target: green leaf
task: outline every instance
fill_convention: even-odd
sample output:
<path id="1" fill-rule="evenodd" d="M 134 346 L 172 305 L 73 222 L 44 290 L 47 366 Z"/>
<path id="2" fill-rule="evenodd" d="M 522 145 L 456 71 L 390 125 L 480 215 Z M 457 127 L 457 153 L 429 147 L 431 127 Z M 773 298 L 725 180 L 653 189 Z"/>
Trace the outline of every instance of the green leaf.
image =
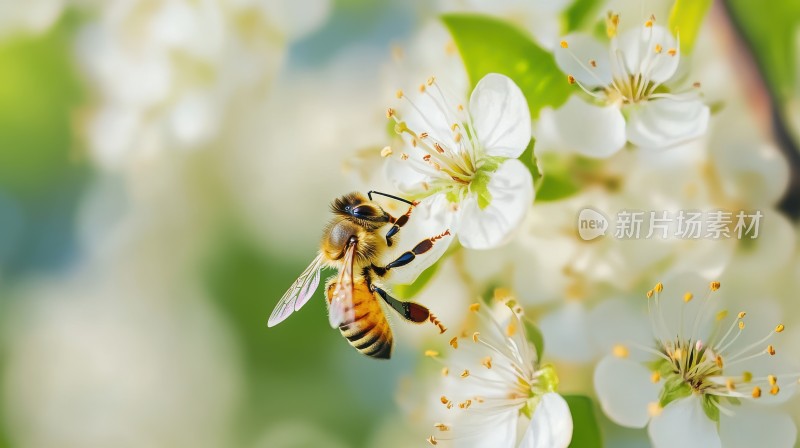
<path id="1" fill-rule="evenodd" d="M 570 168 L 571 163 L 555 154 L 550 153 L 537 160 L 537 162 L 542 172 L 536 195 L 536 201 L 552 201 L 562 199 L 570 196 L 580 191 L 581 186 L 575 177 L 573 172 Z"/>
<path id="2" fill-rule="evenodd" d="M 573 433 L 572 440 L 569 446 L 572 448 L 602 448 L 603 444 L 599 425 L 596 416 L 594 403 L 589 397 L 581 395 L 563 395 L 570 409 L 573 421 Z"/>
<path id="3" fill-rule="evenodd" d="M 703 409 L 708 418 L 714 422 L 719 423 L 720 413 L 718 405 L 720 399 L 714 395 L 706 394 L 703 397 L 702 403 Z"/>
<path id="4" fill-rule="evenodd" d="M 583 28 L 589 25 L 589 21 L 596 15 L 594 14 L 601 5 L 601 3 L 596 0 L 575 0 L 564 13 L 563 17 L 564 23 L 564 31 L 567 33 Z"/>
<path id="5" fill-rule="evenodd" d="M 541 185 L 542 173 L 540 167 L 539 167 L 537 158 L 534 152 L 535 139 L 532 139 L 519 159 L 531 173 L 535 190 L 538 190 Z"/>
<path id="6" fill-rule="evenodd" d="M 669 18 L 669 28 L 671 32 L 679 38 L 680 48 L 681 52 L 689 53 L 692 49 L 695 41 L 698 35 L 705 16 L 711 6 L 712 0 L 676 0 L 671 10 Z"/>
<path id="7" fill-rule="evenodd" d="M 442 20 L 451 33 L 463 60 L 472 86 L 476 85 L 481 78 L 490 73 L 500 73 L 510 77 L 519 86 L 526 97 L 532 118 L 536 118 L 542 108 L 548 106 L 557 107 L 564 103 L 572 91 L 566 80 L 565 76 L 556 65 L 553 55 L 537 45 L 528 34 L 508 23 L 488 16 L 473 14 L 447 14 L 442 16 Z"/>
<path id="8" fill-rule="evenodd" d="M 797 67 L 795 35 L 800 19 L 800 2 L 794 1 L 770 2 L 769 7 L 751 0 L 727 0 L 725 5 L 749 46 L 773 94 L 777 94 L 779 101 L 787 101 L 795 95 Z"/>
<path id="9" fill-rule="evenodd" d="M 542 333 L 540 329 L 533 322 L 528 319 L 523 319 L 524 324 L 525 326 L 526 336 L 529 342 L 533 344 L 536 350 L 537 358 L 541 360 L 543 356 L 544 350 L 544 338 Z"/>
<path id="10" fill-rule="evenodd" d="M 404 285 L 396 285 L 392 287 L 392 295 L 402 300 L 408 300 L 412 298 L 425 288 L 425 287 L 431 280 L 439 270 L 442 259 L 440 259 L 422 272 L 413 283 Z"/>

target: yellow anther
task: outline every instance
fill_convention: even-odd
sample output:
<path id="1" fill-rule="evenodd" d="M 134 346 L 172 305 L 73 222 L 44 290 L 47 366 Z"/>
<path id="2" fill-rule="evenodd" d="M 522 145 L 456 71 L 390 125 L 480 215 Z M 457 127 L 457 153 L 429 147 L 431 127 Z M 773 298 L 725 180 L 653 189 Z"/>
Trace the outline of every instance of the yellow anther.
<path id="1" fill-rule="evenodd" d="M 440 402 L 445 405 L 451 401 L 445 396 L 443 394 L 440 398 Z"/>
<path id="2" fill-rule="evenodd" d="M 431 349 L 424 351 L 424 356 L 429 357 L 435 357 L 439 356 L 439 352 L 435 350 L 429 350 Z"/>
<path id="3" fill-rule="evenodd" d="M 435 142 L 434 145 L 435 149 L 440 153 L 444 153 L 445 152 L 444 150 L 438 142 Z"/>
<path id="4" fill-rule="evenodd" d="M 710 288 L 712 291 L 716 291 L 720 289 L 721 285 L 719 281 L 712 281 L 710 284 Z"/>
<path id="5" fill-rule="evenodd" d="M 443 367 L 441 371 L 442 376 L 447 376 L 449 373 L 449 368 L 447 367 Z"/>
<path id="6" fill-rule="evenodd" d="M 693 299 L 693 294 L 689 292 L 688 292 L 686 293 L 685 293 L 683 298 L 684 302 L 688 303 L 689 302 Z"/>
<path id="7" fill-rule="evenodd" d="M 743 321 L 739 321 L 738 324 L 739 329 L 742 330 L 745 328 L 745 323 Z"/>
<path id="8" fill-rule="evenodd" d="M 613 347 L 612 352 L 613 355 L 619 358 L 627 358 L 629 355 L 629 350 L 626 346 L 621 344 L 618 344 Z"/>
<path id="9" fill-rule="evenodd" d="M 453 403 L 452 402 L 448 402 L 446 405 L 446 409 L 452 409 L 453 405 Z"/>
<path id="10" fill-rule="evenodd" d="M 395 93 L 395 95 L 397 99 L 401 99 L 404 95 L 404 93 L 402 89 L 398 89 Z"/>
<path id="11" fill-rule="evenodd" d="M 400 155 L 401 160 L 407 160 L 409 157 L 407 153 L 401 153 L 401 157 Z"/>
<path id="12" fill-rule="evenodd" d="M 468 369 L 464 369 L 464 371 L 460 374 L 461 378 L 465 378 L 469 377 L 470 373 Z"/>
<path id="13" fill-rule="evenodd" d="M 464 106 L 461 104 L 460 103 L 457 107 L 458 112 L 459 111 L 463 111 L 464 110 Z"/>
<path id="14" fill-rule="evenodd" d="M 649 28 L 653 26 L 653 21 L 651 20 L 649 20 L 645 22 L 645 27 L 648 27 Z"/>
<path id="15" fill-rule="evenodd" d="M 751 381 L 752 381 L 753 376 L 751 372 L 747 371 L 744 371 L 742 374 L 742 380 L 744 383 L 748 383 Z"/>
<path id="16" fill-rule="evenodd" d="M 459 133 L 456 133 L 454 136 L 454 140 L 457 144 L 458 143 L 461 141 L 462 137 L 463 136 Z"/>
<path id="17" fill-rule="evenodd" d="M 650 402 L 652 403 L 648 403 L 647 408 L 648 414 L 652 417 L 656 417 L 660 415 L 662 413 L 663 409 L 658 402 Z"/>
<path id="18" fill-rule="evenodd" d="M 778 324 L 775 329 L 776 334 L 777 333 L 780 333 L 784 331 L 785 327 L 783 324 Z"/>
<path id="19" fill-rule="evenodd" d="M 777 377 L 774 375 L 768 375 L 768 382 L 773 386 L 777 384 Z"/>
<path id="20" fill-rule="evenodd" d="M 393 151 L 392 150 L 390 146 L 385 146 L 381 151 L 380 153 L 383 158 L 387 157 L 392 154 Z"/>
<path id="21" fill-rule="evenodd" d="M 660 44 L 656 44 L 654 48 L 655 53 L 660 54 L 662 52 L 663 48 Z"/>
<path id="22" fill-rule="evenodd" d="M 746 312 L 742 311 L 738 313 L 737 317 L 738 319 L 742 319 L 746 316 Z"/>
<path id="23" fill-rule="evenodd" d="M 660 282 L 655 285 L 654 290 L 659 293 L 663 291 L 663 284 Z"/>
<path id="24" fill-rule="evenodd" d="M 619 14 L 613 14 L 609 12 L 607 16 L 606 23 L 606 30 L 608 38 L 614 38 L 617 34 L 617 30 L 619 22 Z"/>
<path id="25" fill-rule="evenodd" d="M 434 446 L 438 444 L 438 442 L 433 435 L 431 435 L 426 439 L 428 443 Z"/>
<path id="26" fill-rule="evenodd" d="M 761 391 L 760 387 L 756 386 L 755 386 L 752 391 L 752 397 L 757 399 L 761 397 Z"/>
<path id="27" fill-rule="evenodd" d="M 447 425 L 443 423 L 436 423 L 433 427 L 441 431 L 449 431 L 450 429 L 451 428 Z"/>
<path id="28" fill-rule="evenodd" d="M 565 48 L 565 49 L 569 47 L 568 43 L 564 40 L 563 39 L 560 43 L 561 48 Z"/>
<path id="29" fill-rule="evenodd" d="M 493 294 L 493 299 L 496 301 L 502 302 L 512 298 L 513 295 L 511 289 L 499 287 L 494 289 Z"/>
<path id="30" fill-rule="evenodd" d="M 449 342 L 450 345 L 455 349 L 459 348 L 458 347 L 458 337 L 453 337 Z"/>
<path id="31" fill-rule="evenodd" d="M 724 365 L 724 363 L 723 359 L 721 355 L 717 355 L 715 359 L 715 362 L 718 368 L 722 369 Z"/>
<path id="32" fill-rule="evenodd" d="M 773 385 L 771 389 L 770 390 L 770 394 L 775 395 L 776 395 L 779 393 L 780 389 L 778 385 Z"/>
<path id="33" fill-rule="evenodd" d="M 472 336 L 473 341 L 476 343 L 479 341 L 480 333 L 478 332 L 474 332 Z"/>
<path id="34" fill-rule="evenodd" d="M 576 81 L 573 75 L 568 75 L 567 78 L 569 84 L 575 84 Z"/>
<path id="35" fill-rule="evenodd" d="M 419 134 L 419 139 L 423 140 L 427 138 L 430 135 L 426 132 L 423 132 Z"/>
<path id="36" fill-rule="evenodd" d="M 766 350 L 767 352 L 770 356 L 774 356 L 776 353 L 774 346 L 770 344 L 767 348 Z"/>
<path id="37" fill-rule="evenodd" d="M 727 389 L 732 391 L 735 390 L 735 384 L 734 380 L 729 378 L 729 379 L 726 380 L 726 385 Z"/>
<path id="38" fill-rule="evenodd" d="M 651 377 L 651 382 L 656 383 L 657 383 L 660 381 L 661 377 L 660 372 L 656 371 L 653 371 Z"/>
<path id="39" fill-rule="evenodd" d="M 480 303 L 476 302 L 469 305 L 469 309 L 471 312 L 475 312 L 479 311 L 480 307 Z"/>
<path id="40" fill-rule="evenodd" d="M 420 83 L 419 89 L 418 89 L 420 93 L 424 93 L 426 89 L 426 87 L 424 83 L 422 83 L 421 85 Z"/>
<path id="41" fill-rule="evenodd" d="M 511 322 L 507 325 L 506 329 L 506 333 L 508 337 L 513 337 L 517 330 L 517 326 L 512 322 Z"/>
<path id="42" fill-rule="evenodd" d="M 670 48 L 667 53 L 671 56 L 676 56 L 677 52 L 678 51 L 674 48 Z"/>
<path id="43" fill-rule="evenodd" d="M 432 76 L 427 79 L 427 84 L 428 86 L 432 86 L 433 85 L 435 81 L 435 77 Z"/>
<path id="44" fill-rule="evenodd" d="M 589 61 L 590 66 L 594 68 L 598 67 L 597 66 L 597 64 L 596 60 L 593 59 Z"/>
<path id="45" fill-rule="evenodd" d="M 489 355 L 481 360 L 481 364 L 488 369 L 491 369 L 492 367 L 492 359 Z"/>
<path id="46" fill-rule="evenodd" d="M 646 295 L 648 299 L 652 298 L 652 297 L 654 293 L 654 291 L 653 290 L 649 290 L 646 294 Z"/>
<path id="47" fill-rule="evenodd" d="M 387 108 L 386 115 L 387 118 L 392 118 L 394 115 L 395 117 L 395 110 L 392 108 Z"/>

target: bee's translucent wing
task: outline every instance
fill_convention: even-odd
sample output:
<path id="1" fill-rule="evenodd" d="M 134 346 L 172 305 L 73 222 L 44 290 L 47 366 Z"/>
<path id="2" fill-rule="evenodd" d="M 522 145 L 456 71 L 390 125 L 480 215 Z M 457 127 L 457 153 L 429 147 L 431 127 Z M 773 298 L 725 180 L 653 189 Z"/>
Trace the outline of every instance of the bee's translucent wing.
<path id="1" fill-rule="evenodd" d="M 353 271 L 356 243 L 350 243 L 346 249 L 343 261 L 343 265 L 341 269 L 333 292 L 329 300 L 329 321 L 332 327 L 337 328 L 344 323 L 351 322 L 354 316 L 353 299 L 354 292 Z"/>
<path id="2" fill-rule="evenodd" d="M 323 257 L 320 253 L 298 278 L 286 292 L 280 300 L 271 314 L 268 321 L 268 327 L 273 327 L 284 320 L 295 311 L 299 310 L 301 307 L 307 303 L 319 286 L 321 269 L 324 267 Z"/>

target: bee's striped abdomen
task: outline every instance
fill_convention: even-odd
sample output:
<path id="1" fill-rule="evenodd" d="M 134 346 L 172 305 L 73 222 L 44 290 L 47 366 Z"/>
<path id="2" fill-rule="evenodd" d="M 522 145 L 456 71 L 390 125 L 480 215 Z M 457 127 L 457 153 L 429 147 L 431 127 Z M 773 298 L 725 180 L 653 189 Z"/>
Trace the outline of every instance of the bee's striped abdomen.
<path id="1" fill-rule="evenodd" d="M 353 311 L 353 321 L 343 323 L 339 328 L 342 334 L 354 348 L 363 354 L 371 357 L 385 359 L 390 358 L 393 342 L 391 329 L 379 302 L 364 282 L 354 284 L 353 301 L 352 305 Z"/>

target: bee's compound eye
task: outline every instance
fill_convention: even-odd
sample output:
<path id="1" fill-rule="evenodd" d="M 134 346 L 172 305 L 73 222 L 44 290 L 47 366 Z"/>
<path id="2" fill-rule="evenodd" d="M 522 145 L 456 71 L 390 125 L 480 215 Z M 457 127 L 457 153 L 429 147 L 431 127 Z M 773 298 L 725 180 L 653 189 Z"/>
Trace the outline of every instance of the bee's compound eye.
<path id="1" fill-rule="evenodd" d="M 351 206 L 350 205 L 346 205 L 344 208 L 344 210 L 349 212 L 351 208 Z"/>
<path id="2" fill-rule="evenodd" d="M 377 212 L 374 207 L 366 205 L 356 206 L 352 211 L 353 215 L 359 217 L 373 217 L 378 216 Z"/>

